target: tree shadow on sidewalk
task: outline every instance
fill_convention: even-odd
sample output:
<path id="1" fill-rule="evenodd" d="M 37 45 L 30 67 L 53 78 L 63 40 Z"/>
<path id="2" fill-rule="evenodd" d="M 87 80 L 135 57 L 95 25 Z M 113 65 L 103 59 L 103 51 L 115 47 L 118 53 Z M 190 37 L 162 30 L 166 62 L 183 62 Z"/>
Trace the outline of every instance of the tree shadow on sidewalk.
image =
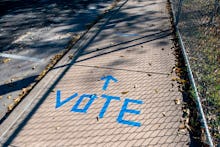
<path id="1" fill-rule="evenodd" d="M 7 58 L 0 56 L 0 83 L 1 87 L 0 92 L 0 96 L 3 96 L 0 102 L 0 107 L 7 111 L 7 106 L 12 103 L 14 98 L 15 98 L 20 94 L 19 90 L 35 83 L 34 77 L 42 72 L 53 57 L 66 49 L 73 37 L 80 33 L 84 32 L 88 29 L 87 25 L 92 23 L 112 2 L 114 0 L 107 0 L 103 2 L 103 0 L 31 0 L 0 0 L 0 53 L 8 54 L 12 56 L 17 55 L 22 57 L 35 58 L 44 62 L 36 62 L 25 60 L 27 59 L 22 60 L 14 58 Z M 13 82 L 17 79 L 24 79 L 17 82 Z M 4 62 L 4 59 L 9 59 L 8 62 Z M 7 99 L 8 96 L 12 97 L 11 99 Z M 0 111 L 1 115 L 5 112 Z M 11 85 L 12 87 L 7 87 Z"/>

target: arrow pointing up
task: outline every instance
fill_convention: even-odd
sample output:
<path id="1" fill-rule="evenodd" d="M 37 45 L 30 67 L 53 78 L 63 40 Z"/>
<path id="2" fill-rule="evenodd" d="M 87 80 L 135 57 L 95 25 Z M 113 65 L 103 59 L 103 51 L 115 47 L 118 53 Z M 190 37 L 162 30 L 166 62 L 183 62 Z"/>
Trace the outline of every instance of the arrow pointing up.
<path id="1" fill-rule="evenodd" d="M 118 80 L 112 76 L 110 75 L 107 76 L 103 77 L 102 76 L 101 80 L 105 80 L 105 82 L 102 89 L 105 90 L 107 90 L 107 88 L 111 80 L 114 82 L 118 82 Z"/>

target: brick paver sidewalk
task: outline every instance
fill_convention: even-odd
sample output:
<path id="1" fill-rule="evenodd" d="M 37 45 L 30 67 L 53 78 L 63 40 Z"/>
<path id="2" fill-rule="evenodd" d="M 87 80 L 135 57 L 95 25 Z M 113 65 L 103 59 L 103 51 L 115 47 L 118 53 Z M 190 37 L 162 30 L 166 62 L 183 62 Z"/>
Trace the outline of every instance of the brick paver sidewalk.
<path id="1" fill-rule="evenodd" d="M 175 57 L 173 47 L 170 23 L 166 0 L 132 0 L 124 1 L 122 0 L 111 14 L 107 16 L 88 32 L 61 61 L 46 76 L 19 105 L 9 117 L 2 125 L 0 129 L 1 137 L 1 143 L 4 145 L 10 144 L 16 146 L 188 146 L 190 141 L 188 132 L 178 131 L 182 114 L 181 105 L 175 104 L 174 99 L 182 99 L 182 95 L 178 90 L 177 84 L 171 80 L 174 75 L 171 74 L 172 69 L 175 65 Z M 70 58 L 72 53 L 74 53 L 73 58 Z"/>

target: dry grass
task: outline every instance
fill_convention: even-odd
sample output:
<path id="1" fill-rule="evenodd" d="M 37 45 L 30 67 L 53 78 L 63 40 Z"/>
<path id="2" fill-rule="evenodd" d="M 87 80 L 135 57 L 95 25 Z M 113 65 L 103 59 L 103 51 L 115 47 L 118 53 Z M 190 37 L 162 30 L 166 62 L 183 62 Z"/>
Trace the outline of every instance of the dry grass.
<path id="1" fill-rule="evenodd" d="M 203 107 L 208 123 L 211 132 L 216 142 L 220 142 L 220 34 L 220 10 L 215 14 L 214 21 L 210 23 L 211 17 L 214 7 L 214 0 L 208 2 L 203 0 L 199 0 L 191 1 L 187 0 L 183 2 L 182 14 L 179 26 L 186 48 L 187 48 L 191 66 L 196 82 L 199 93 L 202 100 Z"/>

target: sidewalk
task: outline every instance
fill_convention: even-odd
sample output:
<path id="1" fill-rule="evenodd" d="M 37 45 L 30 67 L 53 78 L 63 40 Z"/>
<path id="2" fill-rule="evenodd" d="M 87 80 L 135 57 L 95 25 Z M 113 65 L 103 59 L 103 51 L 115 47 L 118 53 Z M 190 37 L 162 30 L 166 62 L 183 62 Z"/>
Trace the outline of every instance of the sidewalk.
<path id="1" fill-rule="evenodd" d="M 181 104 L 175 104 L 174 99 L 182 99 L 182 94 L 178 90 L 178 85 L 171 79 L 176 76 L 170 73 L 175 65 L 175 59 L 173 47 L 168 10 L 166 8 L 167 0 L 161 0 L 148 1 L 144 0 L 130 0 L 126 1 L 122 0 L 112 14 L 107 16 L 92 28 L 73 48 L 43 79 L 19 105 L 3 124 L 0 126 L 1 142 L 4 147 L 9 144 L 15 146 L 170 146 L 190 146 L 190 140 L 189 134 L 186 130 L 179 131 L 180 122 L 182 114 Z"/>

